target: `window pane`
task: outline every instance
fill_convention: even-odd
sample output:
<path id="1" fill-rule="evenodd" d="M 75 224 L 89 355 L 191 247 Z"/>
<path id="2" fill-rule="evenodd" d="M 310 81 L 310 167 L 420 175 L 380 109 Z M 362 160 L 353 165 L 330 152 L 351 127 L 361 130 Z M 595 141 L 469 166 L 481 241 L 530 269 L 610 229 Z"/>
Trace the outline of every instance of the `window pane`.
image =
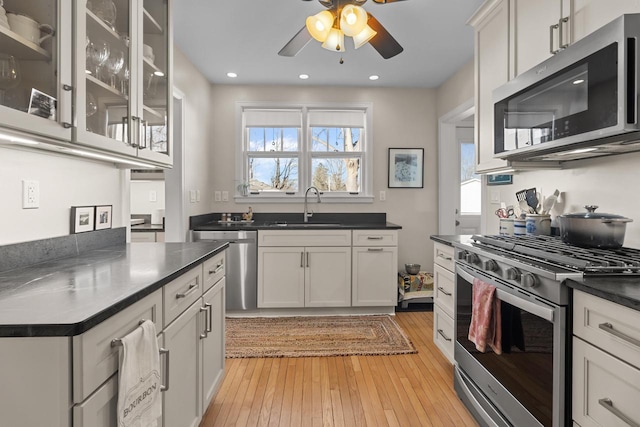
<path id="1" fill-rule="evenodd" d="M 325 158 L 314 158 L 312 161 L 312 185 L 316 186 L 319 190 L 328 192 L 333 191 L 360 192 L 360 158 L 333 158 L 329 159 Z"/>
<path id="2" fill-rule="evenodd" d="M 312 133 L 311 150 L 315 152 L 343 152 L 364 151 L 361 142 L 361 128 L 344 128 L 312 127 Z"/>
<path id="3" fill-rule="evenodd" d="M 275 151 L 282 152 L 294 152 L 299 150 L 299 128 L 266 128 L 262 127 L 258 128 L 253 127 L 248 129 L 248 151 L 252 152 L 271 152 Z"/>
<path id="4" fill-rule="evenodd" d="M 289 192 L 298 190 L 298 158 L 253 158 L 249 157 L 249 163 L 250 191 L 280 191 Z"/>
<path id="5" fill-rule="evenodd" d="M 480 176 L 475 173 L 475 147 L 473 143 L 461 142 L 460 146 L 460 209 L 462 214 L 481 214 L 481 185 Z"/>

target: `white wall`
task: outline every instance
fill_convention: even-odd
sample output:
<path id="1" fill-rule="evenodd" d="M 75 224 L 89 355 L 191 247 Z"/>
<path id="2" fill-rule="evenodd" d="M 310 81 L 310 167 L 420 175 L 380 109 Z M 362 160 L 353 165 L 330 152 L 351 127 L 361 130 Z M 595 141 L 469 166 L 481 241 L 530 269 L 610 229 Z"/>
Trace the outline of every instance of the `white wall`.
<path id="1" fill-rule="evenodd" d="M 0 148 L 0 199 L 2 203 L 0 210 L 0 245 L 68 235 L 70 231 L 70 206 L 97 205 L 108 204 L 113 205 L 113 214 L 112 227 L 120 227 L 126 225 L 123 219 L 129 216 L 124 214 L 122 194 L 125 183 L 125 171 L 118 169 L 113 165 L 64 156 L 47 152 L 39 152 L 8 148 Z M 39 180 L 40 194 L 40 209 L 22 209 L 22 179 Z"/>
<path id="2" fill-rule="evenodd" d="M 324 87 L 247 86 L 213 85 L 211 89 L 211 179 L 207 197 L 211 201 L 214 190 L 229 191 L 231 200 L 235 190 L 234 176 L 236 130 L 235 101 L 343 102 L 373 102 L 374 177 L 373 188 L 376 201 L 370 204 L 325 204 L 312 206 L 316 212 L 386 212 L 388 220 L 404 227 L 399 234 L 399 268 L 409 262 L 422 264 L 423 268 L 432 269 L 433 246 L 428 236 L 437 232 L 437 216 L 436 113 L 435 90 L 427 89 L 360 88 Z M 425 189 L 387 189 L 388 147 L 425 148 Z M 303 208 L 301 203 L 283 204 L 256 204 L 251 207 L 256 212 L 302 212 Z M 236 204 L 232 200 L 228 202 L 212 202 L 209 210 L 214 212 L 244 212 L 247 208 L 246 204 Z M 378 201 L 380 190 L 386 191 L 386 202 Z"/>
<path id="3" fill-rule="evenodd" d="M 640 248 L 640 198 L 638 194 L 637 186 L 640 181 L 640 173 L 638 167 L 640 163 L 640 152 L 603 158 L 573 162 L 565 166 L 570 169 L 526 172 L 514 175 L 513 185 L 487 187 L 484 212 L 487 222 L 486 234 L 498 234 L 498 219 L 493 213 L 498 205 L 490 203 L 490 191 L 499 191 L 501 199 L 509 204 L 515 204 L 515 192 L 527 188 L 535 187 L 545 195 L 551 194 L 556 188 L 561 191 L 560 203 L 552 210 L 552 219 L 561 213 L 584 212 L 583 206 L 589 204 L 599 205 L 599 212 L 623 215 L 635 221 L 627 224 L 625 239 L 625 246 Z"/>
<path id="4" fill-rule="evenodd" d="M 131 203 L 130 208 L 131 214 L 151 214 L 158 209 L 165 209 L 165 181 L 157 180 L 155 181 L 131 181 L 131 186 L 130 190 L 131 198 Z M 155 201 L 151 201 L 151 193 L 155 192 Z"/>
<path id="5" fill-rule="evenodd" d="M 473 59 L 460 68 L 439 87 L 437 91 L 437 109 L 438 117 L 441 117 L 474 97 L 474 61 Z"/>

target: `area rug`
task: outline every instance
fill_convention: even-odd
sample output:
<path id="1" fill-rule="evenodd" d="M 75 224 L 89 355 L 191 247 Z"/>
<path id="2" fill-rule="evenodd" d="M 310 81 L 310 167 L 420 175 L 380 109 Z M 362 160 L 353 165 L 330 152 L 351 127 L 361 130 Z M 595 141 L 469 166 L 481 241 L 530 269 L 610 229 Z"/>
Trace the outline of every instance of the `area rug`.
<path id="1" fill-rule="evenodd" d="M 359 355 L 389 355 L 417 353 L 409 338 L 391 316 L 385 315 L 359 316 L 290 317 L 226 318 L 226 358 L 309 357 Z"/>

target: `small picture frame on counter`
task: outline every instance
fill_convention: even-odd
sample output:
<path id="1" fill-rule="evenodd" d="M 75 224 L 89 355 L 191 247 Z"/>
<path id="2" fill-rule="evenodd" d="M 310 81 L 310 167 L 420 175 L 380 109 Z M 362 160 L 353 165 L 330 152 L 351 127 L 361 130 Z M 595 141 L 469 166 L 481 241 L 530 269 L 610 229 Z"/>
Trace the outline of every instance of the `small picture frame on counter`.
<path id="1" fill-rule="evenodd" d="M 84 232 L 93 231 L 95 226 L 95 206 L 71 206 L 71 234 L 83 233 Z"/>
<path id="2" fill-rule="evenodd" d="M 112 228 L 112 205 L 101 205 L 95 207 L 95 230 L 99 230 L 108 229 Z"/>

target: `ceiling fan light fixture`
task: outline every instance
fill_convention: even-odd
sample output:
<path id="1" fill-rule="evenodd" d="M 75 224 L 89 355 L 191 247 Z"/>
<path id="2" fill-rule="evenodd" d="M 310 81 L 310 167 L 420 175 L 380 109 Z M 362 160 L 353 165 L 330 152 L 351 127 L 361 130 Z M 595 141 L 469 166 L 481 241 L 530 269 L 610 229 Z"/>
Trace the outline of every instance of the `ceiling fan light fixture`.
<path id="1" fill-rule="evenodd" d="M 337 28 L 332 28 L 329 33 L 327 38 L 322 45 L 322 47 L 328 50 L 340 52 L 345 52 L 344 41 L 344 32 Z"/>
<path id="2" fill-rule="evenodd" d="M 313 38 L 320 42 L 324 42 L 327 38 L 333 26 L 333 23 L 335 19 L 333 15 L 330 11 L 326 10 L 320 12 L 315 15 L 309 16 L 306 20 L 306 28 Z"/>
<path id="3" fill-rule="evenodd" d="M 354 45 L 355 49 L 357 49 L 365 44 L 370 41 L 373 37 L 377 35 L 377 32 L 370 27 L 371 26 L 366 25 L 362 31 L 357 34 L 353 36 Z"/>
<path id="4" fill-rule="evenodd" d="M 352 37 L 361 32 L 367 25 L 368 15 L 364 8 L 356 5 L 349 4 L 342 9 L 340 19 L 340 28 L 344 33 L 346 35 Z"/>

